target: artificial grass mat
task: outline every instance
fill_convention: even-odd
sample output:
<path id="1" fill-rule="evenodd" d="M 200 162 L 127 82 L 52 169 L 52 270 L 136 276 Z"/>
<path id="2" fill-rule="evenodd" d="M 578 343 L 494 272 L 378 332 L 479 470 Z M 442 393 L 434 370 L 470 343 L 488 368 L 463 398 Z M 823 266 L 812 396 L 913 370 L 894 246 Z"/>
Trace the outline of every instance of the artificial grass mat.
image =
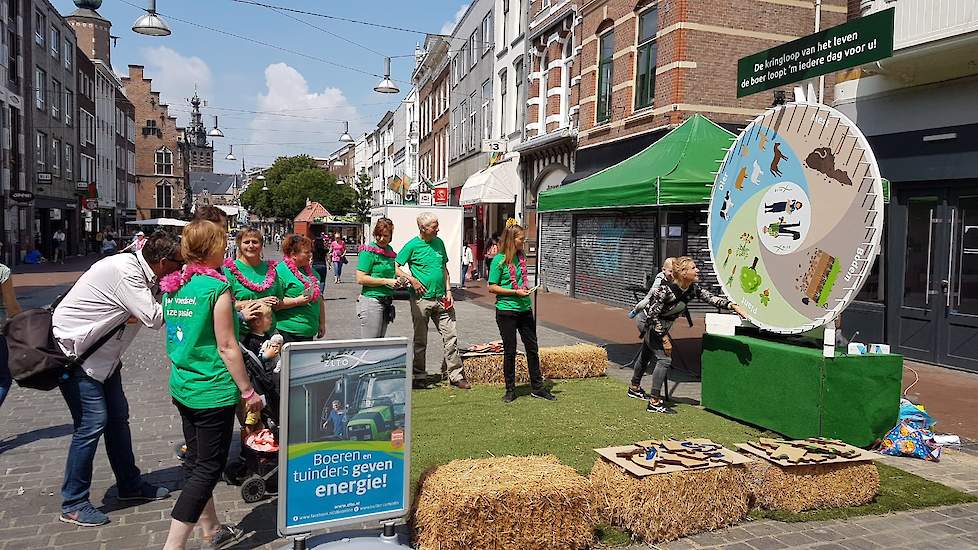
<path id="1" fill-rule="evenodd" d="M 678 404 L 676 415 L 650 414 L 645 411 L 645 401 L 626 398 L 626 385 L 609 378 L 557 381 L 550 391 L 558 398 L 553 402 L 531 398 L 527 386 L 518 387 L 518 399 L 508 405 L 501 401 L 503 389 L 497 386 L 475 386 L 469 391 L 445 385 L 412 392 L 412 421 L 411 476 L 415 492 L 420 475 L 427 469 L 460 458 L 483 458 L 488 456 L 550 454 L 587 476 L 596 457 L 593 448 L 626 444 L 644 439 L 669 437 L 680 438 L 703 437 L 732 448 L 734 444 L 772 434 L 689 405 Z M 856 507 L 795 513 L 754 510 L 751 517 L 794 522 L 844 518 L 974 501 L 978 499 L 945 486 L 877 462 L 881 478 L 880 494 L 873 503 Z M 598 528 L 600 539 L 606 544 L 619 544 L 628 537 L 607 525 Z"/>

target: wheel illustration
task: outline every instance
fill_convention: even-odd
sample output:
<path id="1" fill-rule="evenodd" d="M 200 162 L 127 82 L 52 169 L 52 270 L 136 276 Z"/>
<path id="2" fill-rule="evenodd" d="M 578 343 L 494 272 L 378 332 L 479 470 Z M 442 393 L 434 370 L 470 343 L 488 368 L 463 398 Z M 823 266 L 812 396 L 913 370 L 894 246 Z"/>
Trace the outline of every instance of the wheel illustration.
<path id="1" fill-rule="evenodd" d="M 266 493 L 265 482 L 263 478 L 256 476 L 252 476 L 243 483 L 241 487 L 241 492 L 242 498 L 245 502 L 250 503 L 258 502 L 264 498 Z"/>

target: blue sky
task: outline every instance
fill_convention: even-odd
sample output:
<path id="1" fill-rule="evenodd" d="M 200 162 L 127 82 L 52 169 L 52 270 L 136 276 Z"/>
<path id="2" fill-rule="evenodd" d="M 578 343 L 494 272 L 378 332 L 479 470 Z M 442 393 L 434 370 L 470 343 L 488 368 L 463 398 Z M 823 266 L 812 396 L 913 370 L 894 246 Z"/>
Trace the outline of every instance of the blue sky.
<path id="1" fill-rule="evenodd" d="M 415 44 L 424 42 L 423 35 L 292 13 L 287 16 L 267 8 L 222 0 L 158 0 L 157 8 L 174 32 L 166 38 L 140 36 L 129 29 L 141 12 L 136 6 L 146 6 L 146 0 L 105 0 L 98 12 L 113 23 L 112 34 L 120 37 L 112 52 L 112 64 L 118 74 L 127 74 L 127 64 L 141 64 L 181 124 L 188 120 L 190 107 L 185 98 L 191 97 L 196 83 L 210 107 L 203 109 L 206 124 L 213 123 L 210 115 L 217 114 L 226 137 L 216 141 L 216 172 L 238 172 L 243 156 L 248 167 L 270 164 L 277 155 L 305 153 L 323 157 L 341 146 L 336 140 L 342 130 L 342 120 L 349 120 L 354 137 L 374 126 L 388 109 L 393 110 L 408 91 Z M 265 0 L 269 4 L 427 32 L 446 32 L 468 4 L 462 0 L 392 1 L 388 0 L 328 1 L 296 0 Z M 383 72 L 383 55 L 411 55 L 393 60 L 392 75 L 402 91 L 397 97 L 373 92 L 377 77 L 255 43 L 259 41 L 378 75 Z M 248 37 L 245 41 L 190 25 L 178 19 Z M 76 9 L 72 0 L 51 0 L 61 13 L 69 14 Z M 324 29 L 365 46 L 368 50 L 309 26 Z M 233 144 L 237 161 L 223 161 L 229 145 Z"/>

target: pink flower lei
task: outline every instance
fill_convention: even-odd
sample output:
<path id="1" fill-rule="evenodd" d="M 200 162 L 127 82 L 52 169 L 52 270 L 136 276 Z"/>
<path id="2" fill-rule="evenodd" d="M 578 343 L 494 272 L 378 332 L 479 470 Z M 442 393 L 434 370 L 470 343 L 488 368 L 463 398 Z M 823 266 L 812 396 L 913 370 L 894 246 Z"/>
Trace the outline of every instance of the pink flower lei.
<path id="1" fill-rule="evenodd" d="M 396 258 L 396 254 L 393 250 L 389 250 L 385 249 L 372 245 L 364 245 L 359 247 L 359 251 L 367 251 L 390 258 Z"/>
<path id="2" fill-rule="evenodd" d="M 301 274 L 294 260 L 286 256 L 283 261 L 293 274 L 303 285 L 307 292 L 311 291 L 311 302 L 316 302 L 319 298 L 321 293 L 319 287 L 313 274 L 311 266 L 307 266 L 306 278 Z"/>
<path id="3" fill-rule="evenodd" d="M 171 294 L 176 292 L 189 281 L 194 275 L 206 275 L 222 282 L 227 283 L 227 278 L 212 268 L 198 263 L 187 264 L 181 271 L 174 272 L 162 278 L 160 282 L 160 288 L 164 293 Z"/>
<path id="4" fill-rule="evenodd" d="M 274 284 L 276 277 L 276 270 L 275 272 L 276 263 L 273 259 L 267 262 L 268 268 L 265 279 L 259 285 L 249 280 L 241 273 L 236 264 L 234 259 L 226 258 L 224 265 L 234 276 L 241 285 L 250 290 L 258 293 L 266 291 Z"/>
<path id="5" fill-rule="evenodd" d="M 520 289 L 528 290 L 529 288 L 526 282 L 526 264 L 525 255 L 518 253 L 518 258 L 520 266 L 522 278 L 522 284 L 517 287 L 517 277 L 514 263 L 509 263 L 508 265 L 511 282 L 514 290 L 519 288 Z"/>

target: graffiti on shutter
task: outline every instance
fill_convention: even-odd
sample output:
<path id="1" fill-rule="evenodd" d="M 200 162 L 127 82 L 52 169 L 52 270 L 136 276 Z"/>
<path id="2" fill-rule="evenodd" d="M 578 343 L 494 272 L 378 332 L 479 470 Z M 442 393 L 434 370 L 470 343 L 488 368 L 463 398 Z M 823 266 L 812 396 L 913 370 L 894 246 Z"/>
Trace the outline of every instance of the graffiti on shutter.
<path id="1" fill-rule="evenodd" d="M 581 215 L 575 219 L 576 257 L 574 289 L 575 297 L 625 307 L 634 306 L 635 298 L 633 292 L 624 288 L 630 285 L 645 285 L 647 274 L 657 273 L 655 252 L 656 226 L 654 213 L 626 213 L 607 215 Z"/>
<path id="2" fill-rule="evenodd" d="M 549 291 L 566 295 L 570 294 L 570 287 L 572 231 L 571 214 L 567 212 L 552 212 L 548 213 L 540 213 L 541 235 L 541 240 L 538 253 L 540 257 L 541 279 L 541 284 L 545 285 Z"/>

